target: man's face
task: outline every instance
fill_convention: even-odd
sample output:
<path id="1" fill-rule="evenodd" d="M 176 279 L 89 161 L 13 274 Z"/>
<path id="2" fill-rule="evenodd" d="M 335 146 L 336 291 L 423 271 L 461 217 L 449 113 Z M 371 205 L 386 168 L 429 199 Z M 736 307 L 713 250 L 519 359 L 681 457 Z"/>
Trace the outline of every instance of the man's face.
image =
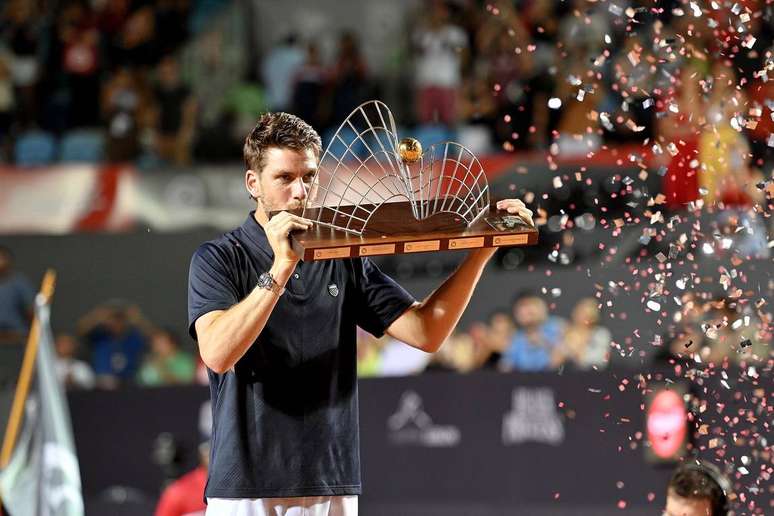
<path id="1" fill-rule="evenodd" d="M 258 172 L 252 171 L 247 171 L 247 185 L 253 196 L 259 200 L 259 206 L 267 213 L 282 210 L 293 210 L 302 208 L 312 182 L 317 166 L 317 157 L 313 149 L 307 149 L 303 151 L 272 147 L 267 150 L 265 164 L 262 171 Z M 249 177 L 254 174 L 253 180 Z"/>
<path id="2" fill-rule="evenodd" d="M 685 498 L 678 495 L 671 490 L 668 493 L 666 506 L 662 516 L 712 516 L 712 507 L 709 499 L 705 498 Z"/>

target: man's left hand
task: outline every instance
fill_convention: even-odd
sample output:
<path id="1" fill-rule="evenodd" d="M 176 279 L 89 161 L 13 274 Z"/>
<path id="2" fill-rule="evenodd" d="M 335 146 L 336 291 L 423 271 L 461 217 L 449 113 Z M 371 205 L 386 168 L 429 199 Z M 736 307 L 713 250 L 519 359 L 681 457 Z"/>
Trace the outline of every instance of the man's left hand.
<path id="1" fill-rule="evenodd" d="M 534 224 L 532 217 L 533 212 L 526 207 L 523 201 L 516 199 L 506 199 L 497 202 L 496 206 L 498 210 L 506 210 L 510 214 L 515 214 L 521 217 L 524 221 L 533 226 Z"/>

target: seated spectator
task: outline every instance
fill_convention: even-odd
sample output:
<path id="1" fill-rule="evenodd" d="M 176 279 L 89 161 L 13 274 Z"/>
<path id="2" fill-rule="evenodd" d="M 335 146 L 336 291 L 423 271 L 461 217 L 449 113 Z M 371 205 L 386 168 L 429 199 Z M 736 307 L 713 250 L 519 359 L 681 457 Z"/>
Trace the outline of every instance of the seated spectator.
<path id="1" fill-rule="evenodd" d="M 137 374 L 146 344 L 147 336 L 153 331 L 153 327 L 144 317 L 137 306 L 128 306 L 120 301 L 113 301 L 96 307 L 78 321 L 78 334 L 87 342 L 92 355 L 92 366 L 97 377 L 97 385 L 103 388 L 116 388 L 120 383 L 133 381 Z"/>
<path id="2" fill-rule="evenodd" d="M 33 316 L 33 307 L 35 292 L 25 276 L 13 270 L 13 253 L 8 249 L 0 246 L 0 343 L 21 343 L 29 330 L 29 325 Z"/>
<path id="3" fill-rule="evenodd" d="M 196 361 L 192 355 L 179 349 L 179 343 L 176 337 L 169 330 L 157 330 L 151 335 L 150 342 L 151 353 L 144 362 L 139 372 L 138 383 L 144 386 L 155 386 L 193 383 L 196 370 Z"/>
<path id="4" fill-rule="evenodd" d="M 544 371 L 550 369 L 552 355 L 556 346 L 560 344 L 564 324 L 561 319 L 549 316 L 546 302 L 541 298 L 535 295 L 526 295 L 519 298 L 514 305 L 514 313 L 517 329 L 508 348 L 504 353 L 500 363 L 501 369 L 508 370 L 531 371 Z"/>
<path id="5" fill-rule="evenodd" d="M 512 340 L 515 329 L 514 321 L 512 315 L 504 311 L 496 311 L 489 317 L 488 332 L 488 342 L 489 346 L 488 355 L 479 359 L 480 367 L 487 369 L 493 369 L 497 367 L 501 360 L 502 354 L 508 347 Z"/>
<path id="6" fill-rule="evenodd" d="M 611 335 L 608 329 L 599 325 L 599 311 L 596 299 L 588 298 L 578 302 L 572 313 L 570 323 L 565 327 L 561 344 L 555 348 L 552 359 L 553 367 L 563 366 L 581 370 L 604 367 L 607 362 Z"/>
<path id="7" fill-rule="evenodd" d="M 663 512 L 664 516 L 724 516 L 728 513 L 727 501 L 731 493 L 729 491 L 730 483 L 714 465 L 703 463 L 687 462 L 682 464 L 674 471 L 667 488 L 666 506 Z"/>
<path id="8" fill-rule="evenodd" d="M 159 157 L 180 166 L 188 165 L 191 158 L 191 145 L 194 135 L 196 111 L 197 107 L 195 99 L 192 95 L 190 90 L 181 80 L 178 62 L 171 56 L 166 56 L 158 66 L 158 83 L 155 93 L 156 107 L 155 111 L 156 151 Z"/>
<path id="9" fill-rule="evenodd" d="M 428 372 L 441 372 L 439 371 L 465 373 L 474 369 L 476 365 L 473 340 L 470 334 L 462 332 L 454 332 L 443 344 L 439 350 L 433 354 L 431 359 L 424 370 Z"/>
<path id="10" fill-rule="evenodd" d="M 77 358 L 78 346 L 78 342 L 72 335 L 66 334 L 59 334 L 55 340 L 55 348 L 57 356 L 56 361 L 56 369 L 59 380 L 66 389 L 90 389 L 94 388 L 96 381 L 94 373 L 88 363 Z"/>

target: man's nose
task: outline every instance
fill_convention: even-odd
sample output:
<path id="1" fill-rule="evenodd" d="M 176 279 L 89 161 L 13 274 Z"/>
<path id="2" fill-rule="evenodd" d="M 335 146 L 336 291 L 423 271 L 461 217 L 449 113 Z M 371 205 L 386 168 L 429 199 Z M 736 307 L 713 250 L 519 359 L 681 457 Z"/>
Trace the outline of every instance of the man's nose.
<path id="1" fill-rule="evenodd" d="M 304 183 L 303 178 L 298 178 L 293 182 L 292 189 L 292 194 L 293 198 L 301 200 L 305 199 L 307 195 L 307 185 Z"/>

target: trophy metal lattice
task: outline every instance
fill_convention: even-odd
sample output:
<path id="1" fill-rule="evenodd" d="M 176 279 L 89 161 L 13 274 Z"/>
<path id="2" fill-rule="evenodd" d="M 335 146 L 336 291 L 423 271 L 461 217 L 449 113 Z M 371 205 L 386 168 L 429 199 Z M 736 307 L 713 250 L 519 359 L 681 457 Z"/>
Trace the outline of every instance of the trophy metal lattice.
<path id="1" fill-rule="evenodd" d="M 537 242 L 537 230 L 512 215 L 493 220 L 485 217 L 490 213 L 490 190 L 483 167 L 472 151 L 455 142 L 436 143 L 423 152 L 420 143 L 410 138 L 399 140 L 393 116 L 388 107 L 380 101 L 369 101 L 356 108 L 339 127 L 325 149 L 309 189 L 304 207 L 299 214 L 317 223 L 310 231 L 292 234 L 294 247 L 304 260 L 308 260 L 510 245 L 527 245 Z"/>
<path id="2" fill-rule="evenodd" d="M 314 220 L 318 223 L 361 236 L 372 217 L 383 204 L 401 199 L 410 203 L 412 215 L 418 222 L 440 213 L 455 213 L 469 225 L 483 215 L 489 206 L 489 188 L 483 168 L 477 158 L 467 149 L 458 143 L 448 142 L 433 145 L 416 160 L 407 159 L 407 153 L 401 154 L 393 116 L 385 104 L 379 101 L 370 101 L 356 108 L 340 126 L 322 156 L 313 183 L 313 191 L 306 201 L 304 216 L 310 218 L 308 210 L 316 207 Z"/>

